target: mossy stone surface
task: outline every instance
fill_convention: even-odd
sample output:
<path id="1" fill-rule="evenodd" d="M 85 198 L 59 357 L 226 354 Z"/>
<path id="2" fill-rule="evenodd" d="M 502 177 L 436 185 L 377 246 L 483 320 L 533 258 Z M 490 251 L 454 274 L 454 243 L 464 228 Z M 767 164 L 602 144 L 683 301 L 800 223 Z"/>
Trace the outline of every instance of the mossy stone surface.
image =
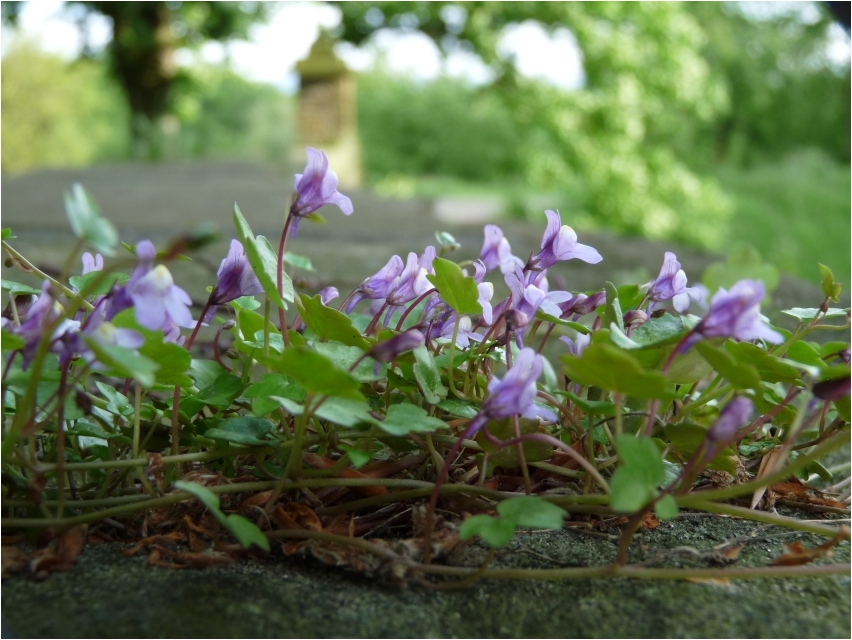
<path id="1" fill-rule="evenodd" d="M 325 566 L 313 560 L 275 556 L 266 560 L 240 560 L 236 565 L 198 570 L 172 570 L 147 566 L 144 554 L 131 558 L 122 557 L 119 545 L 88 546 L 74 568 L 39 581 L 24 575 L 3 582 L 2 594 L 4 637 L 345 637 L 368 638 L 393 637 L 820 637 L 850 637 L 850 576 L 732 581 L 728 584 L 612 579 L 564 581 L 482 581 L 462 590 L 437 592 L 412 583 L 404 586 Z M 745 545 L 736 566 L 764 565 L 783 551 L 781 543 L 799 539 L 808 547 L 822 540 L 755 523 L 718 517 L 685 517 L 659 526 L 636 542 L 631 561 L 658 559 L 661 566 L 709 566 L 697 553 L 734 538 L 753 537 L 760 541 Z M 520 534 L 497 556 L 494 566 L 546 567 L 608 563 L 615 555 L 613 541 L 566 531 Z M 484 557 L 484 549 L 474 544 L 465 546 L 454 560 L 474 565 Z M 835 548 L 833 562 L 849 562 L 849 542 Z"/>

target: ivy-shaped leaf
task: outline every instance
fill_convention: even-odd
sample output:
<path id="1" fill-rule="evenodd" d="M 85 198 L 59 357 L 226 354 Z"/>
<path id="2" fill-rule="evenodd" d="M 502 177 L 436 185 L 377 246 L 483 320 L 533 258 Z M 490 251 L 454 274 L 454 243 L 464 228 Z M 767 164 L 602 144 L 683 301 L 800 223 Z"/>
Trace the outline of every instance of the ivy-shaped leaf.
<path id="1" fill-rule="evenodd" d="M 439 370 L 434 357 L 426 346 L 421 346 L 414 350 L 415 363 L 412 370 L 418 387 L 423 395 L 425 401 L 429 404 L 438 404 L 444 398 L 446 398 L 448 391 L 442 382 Z"/>
<path id="2" fill-rule="evenodd" d="M 314 331 L 321 341 L 327 341 L 332 340 L 348 346 L 358 347 L 365 351 L 370 348 L 371 344 L 353 325 L 349 317 L 337 310 L 323 304 L 318 294 L 312 298 L 302 293 L 299 297 L 301 316 L 307 327 Z"/>
<path id="3" fill-rule="evenodd" d="M 66 193 L 64 199 L 66 212 L 72 230 L 75 235 L 86 242 L 97 251 L 107 256 L 115 256 L 115 247 L 118 242 L 118 234 L 113 224 L 100 215 L 98 205 L 79 183 L 74 183 L 71 193 Z"/>
<path id="4" fill-rule="evenodd" d="M 660 372 L 645 370 L 633 356 L 611 345 L 603 343 L 592 343 L 578 358 L 569 354 L 562 357 L 565 373 L 573 381 L 582 385 L 588 385 L 637 397 L 661 399 L 672 396 L 668 380 Z"/>
<path id="5" fill-rule="evenodd" d="M 287 308 L 286 301 L 293 302 L 295 298 L 292 282 L 286 272 L 282 272 L 283 298 L 277 287 L 277 272 L 278 258 L 274 249 L 266 238 L 262 236 L 255 237 L 250 227 L 235 203 L 234 210 L 234 220 L 237 231 L 244 248 L 249 263 L 263 288 L 266 295 L 274 304 L 283 309 Z"/>
<path id="6" fill-rule="evenodd" d="M 388 409 L 385 419 L 375 423 L 384 431 L 395 436 L 404 436 L 410 433 L 431 433 L 439 429 L 447 428 L 446 422 L 428 415 L 427 411 L 415 405 L 407 403 L 391 405 Z"/>
<path id="7" fill-rule="evenodd" d="M 478 300 L 479 292 L 475 280 L 471 277 L 465 276 L 460 267 L 454 262 L 440 258 L 436 258 L 433 263 L 435 275 L 427 275 L 427 279 L 435 286 L 442 300 L 460 315 L 469 314 L 482 314 L 482 308 Z"/>
<path id="8" fill-rule="evenodd" d="M 350 374 L 337 368 L 329 359 L 313 350 L 303 347 L 292 346 L 279 355 L 275 354 L 268 357 L 258 356 L 259 360 L 275 371 L 281 372 L 300 384 L 309 392 L 323 396 L 335 396 L 363 400 L 363 397 L 359 390 L 361 384 Z"/>

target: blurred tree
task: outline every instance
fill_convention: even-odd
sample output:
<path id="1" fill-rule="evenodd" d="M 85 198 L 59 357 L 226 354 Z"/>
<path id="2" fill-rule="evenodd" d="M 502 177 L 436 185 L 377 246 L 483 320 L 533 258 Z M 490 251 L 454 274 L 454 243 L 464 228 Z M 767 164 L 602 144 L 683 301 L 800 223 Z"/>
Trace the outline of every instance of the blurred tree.
<path id="1" fill-rule="evenodd" d="M 6 52 L 2 61 L 2 168 L 3 172 L 20 172 L 44 166 L 52 167 L 85 165 L 92 162 L 125 157 L 129 144 L 129 115 L 120 90 L 99 63 L 83 59 L 69 64 L 58 57 L 40 52 L 30 43 L 19 43 Z"/>
<path id="2" fill-rule="evenodd" d="M 178 47 L 199 45 L 206 40 L 223 40 L 246 36 L 249 26 L 267 16 L 271 5 L 260 2 L 103 2 L 78 0 L 69 3 L 110 18 L 113 24 L 113 37 L 107 49 L 111 72 L 119 82 L 125 94 L 132 116 L 131 124 L 136 156 L 156 157 L 160 150 L 157 143 L 159 118 L 168 111 L 176 83 L 186 79 L 180 73 L 173 57 L 174 52 Z M 20 8 L 21 2 L 2 2 L 3 18 L 14 23 Z"/>
<path id="3" fill-rule="evenodd" d="M 701 24 L 707 36 L 703 54 L 726 87 L 730 98 L 730 109 L 713 123 L 714 158 L 717 163 L 726 160 L 746 162 L 767 157 L 778 157 L 800 147 L 819 147 L 836 160 L 845 163 L 850 162 L 850 68 L 832 65 L 827 56 L 827 35 L 832 16 L 815 3 L 797 3 L 786 10 L 772 10 L 761 16 L 751 16 L 737 3 L 688 3 L 687 8 Z"/>
<path id="4" fill-rule="evenodd" d="M 713 244 L 729 210 L 727 200 L 713 182 L 696 176 L 672 148 L 688 122 L 710 123 L 728 108 L 725 89 L 700 53 L 706 38 L 697 20 L 679 4 L 661 3 L 433 2 L 338 3 L 343 15 L 341 38 L 358 45 L 378 29 L 389 27 L 417 29 L 429 36 L 446 52 L 461 48 L 474 51 L 494 70 L 493 86 L 534 145 L 524 149 L 527 176 L 539 186 L 551 188 L 578 176 L 588 187 L 588 205 L 597 223 L 610 229 L 654 237 L 673 237 L 705 245 Z M 567 27 L 574 33 L 582 53 L 587 83 L 583 90 L 568 92 L 519 76 L 512 60 L 500 55 L 497 47 L 503 28 L 532 19 L 550 32 Z"/>
<path id="5" fill-rule="evenodd" d="M 518 152 L 522 142 L 520 133 L 504 105 L 493 95 L 476 91 L 458 80 L 439 78 L 429 83 L 418 83 L 409 79 L 394 77 L 380 70 L 360 75 L 358 83 L 358 125 L 362 146 L 362 161 L 368 177 L 375 182 L 389 176 L 410 175 L 450 176 L 466 180 L 486 182 L 522 173 Z"/>

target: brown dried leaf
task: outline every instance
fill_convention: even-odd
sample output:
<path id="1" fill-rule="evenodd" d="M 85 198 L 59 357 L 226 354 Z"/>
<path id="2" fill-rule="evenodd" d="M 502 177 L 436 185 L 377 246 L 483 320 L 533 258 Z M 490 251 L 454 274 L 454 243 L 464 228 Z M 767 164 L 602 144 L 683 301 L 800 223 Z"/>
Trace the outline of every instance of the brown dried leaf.
<path id="1" fill-rule="evenodd" d="M 300 529 L 305 529 L 311 531 L 322 531 L 323 528 L 320 520 L 316 513 L 309 507 L 299 504 L 290 502 L 284 507 L 284 511 L 296 522 Z"/>
<path id="2" fill-rule="evenodd" d="M 730 587 L 731 583 L 729 578 L 685 578 L 686 582 L 703 584 L 707 584 L 715 586 L 719 586 Z"/>
<path id="3" fill-rule="evenodd" d="M 147 469 L 149 477 L 153 479 L 161 493 L 163 489 L 163 473 L 164 467 L 161 454 L 154 452 L 148 452 L 147 455 L 148 465 Z"/>
<path id="4" fill-rule="evenodd" d="M 239 511 L 243 511 L 255 507 L 265 507 L 273 493 L 273 489 L 252 495 L 240 502 L 236 509 Z"/>
<path id="5" fill-rule="evenodd" d="M 719 550 L 719 555 L 727 560 L 732 562 L 737 559 L 741 551 L 745 548 L 744 544 L 741 545 L 725 547 Z"/>
<path id="6" fill-rule="evenodd" d="M 182 542 L 186 540 L 186 536 L 183 532 L 175 531 L 168 534 L 151 536 L 139 540 L 131 549 L 120 551 L 123 555 L 128 557 L 136 555 L 143 547 L 155 544 L 159 542 Z"/>
<path id="7" fill-rule="evenodd" d="M 833 547 L 849 535 L 849 531 L 847 527 L 843 526 L 837 536 L 816 547 L 808 549 L 804 547 L 800 541 L 795 541 L 791 543 L 784 543 L 785 553 L 773 560 L 770 564 L 777 566 L 795 566 L 809 563 L 817 559 L 831 556 Z"/>
<path id="8" fill-rule="evenodd" d="M 757 480 L 772 474 L 780 468 L 784 461 L 784 453 L 782 448 L 776 447 L 765 454 L 761 460 L 758 471 L 755 478 Z M 758 489 L 754 492 L 750 508 L 754 510 L 760 502 L 767 490 L 767 487 Z"/>
<path id="9" fill-rule="evenodd" d="M 46 547 L 36 551 L 30 564 L 30 568 L 37 577 L 45 577 L 48 573 L 67 570 L 76 563 L 77 559 L 84 549 L 86 540 L 87 525 L 83 524 L 69 529 L 56 538 Z"/>
<path id="10" fill-rule="evenodd" d="M 655 529 L 659 526 L 660 522 L 659 518 L 653 513 L 649 511 L 643 518 L 640 524 L 642 528 L 651 530 Z"/>
<path id="11" fill-rule="evenodd" d="M 16 546 L 4 546 L 2 548 L 2 578 L 7 578 L 14 574 L 23 570 L 27 567 L 30 559 L 30 554 Z"/>

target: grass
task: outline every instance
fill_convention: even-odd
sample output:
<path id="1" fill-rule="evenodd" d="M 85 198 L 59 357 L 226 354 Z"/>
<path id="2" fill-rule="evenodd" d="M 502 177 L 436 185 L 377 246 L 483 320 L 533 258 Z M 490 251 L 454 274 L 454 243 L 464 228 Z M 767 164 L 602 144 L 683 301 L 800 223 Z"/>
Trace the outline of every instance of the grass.
<path id="1" fill-rule="evenodd" d="M 850 166 L 837 164 L 817 151 L 806 151 L 792 155 L 776 163 L 758 165 L 748 168 L 722 167 L 714 175 L 734 202 L 734 212 L 728 229 L 727 246 L 747 241 L 759 251 L 765 260 L 774 264 L 783 271 L 810 280 L 818 279 L 817 261 L 831 267 L 840 282 L 849 285 L 850 267 L 850 189 Z"/>

